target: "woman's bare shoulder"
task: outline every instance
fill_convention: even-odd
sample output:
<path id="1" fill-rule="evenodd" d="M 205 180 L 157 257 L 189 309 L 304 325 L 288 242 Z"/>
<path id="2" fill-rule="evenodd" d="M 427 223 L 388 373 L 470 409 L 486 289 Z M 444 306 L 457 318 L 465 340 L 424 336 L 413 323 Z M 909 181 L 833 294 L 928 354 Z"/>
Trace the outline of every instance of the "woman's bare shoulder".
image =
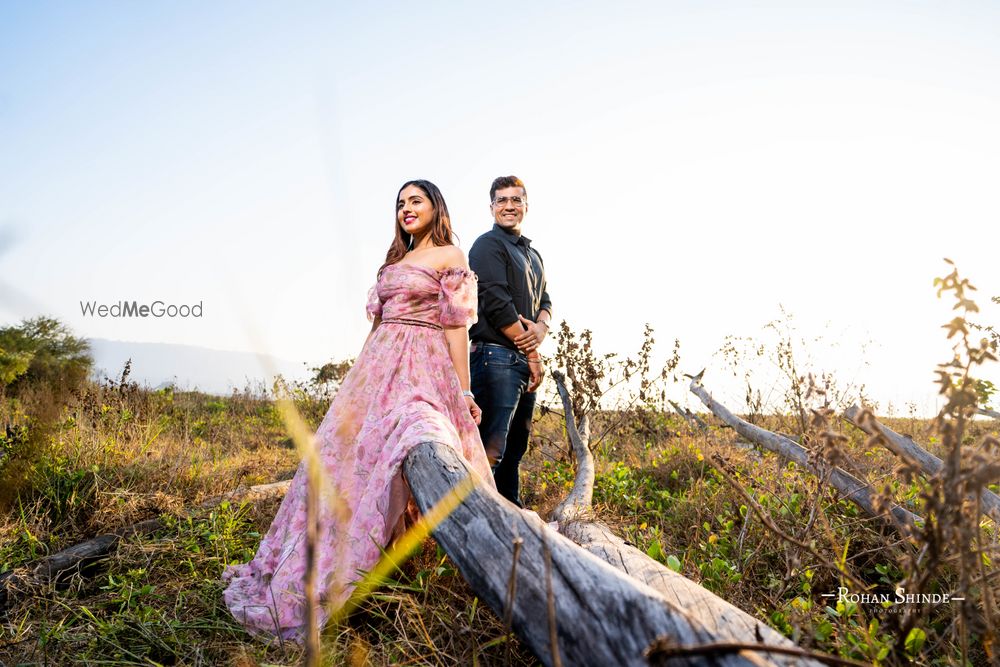
<path id="1" fill-rule="evenodd" d="M 435 267 L 440 270 L 456 267 L 463 268 L 468 268 L 468 262 L 464 252 L 458 246 L 452 245 L 440 246 L 434 249 L 434 254 L 431 258 Z"/>

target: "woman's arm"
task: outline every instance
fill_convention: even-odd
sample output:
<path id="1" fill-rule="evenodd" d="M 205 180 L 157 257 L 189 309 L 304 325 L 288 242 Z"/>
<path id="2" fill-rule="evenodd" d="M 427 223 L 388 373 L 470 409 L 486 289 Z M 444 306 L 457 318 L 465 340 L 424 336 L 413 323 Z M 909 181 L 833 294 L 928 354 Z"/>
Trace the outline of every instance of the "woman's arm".
<path id="1" fill-rule="evenodd" d="M 471 381 L 469 359 L 469 344 L 468 331 L 466 327 L 445 327 L 444 332 L 451 360 L 457 374 L 462 391 L 470 391 Z M 481 411 L 472 397 L 465 395 L 464 399 L 476 424 L 481 422 Z"/>
<path id="2" fill-rule="evenodd" d="M 459 379 L 460 386 L 463 391 L 470 390 L 471 382 L 470 375 L 468 330 L 464 327 L 446 327 L 444 331 L 449 350 L 449 354 Z"/>
<path id="3" fill-rule="evenodd" d="M 450 356 L 459 379 L 462 390 L 466 391 L 470 390 L 469 344 L 468 328 L 464 326 L 451 327 L 445 326 L 444 330 Z M 435 258 L 438 270 L 444 270 L 450 268 L 470 269 L 464 254 L 458 247 L 454 245 L 439 247 Z"/>
<path id="4" fill-rule="evenodd" d="M 450 358 L 459 380 L 460 387 L 463 392 L 470 391 L 471 379 L 469 360 L 469 338 L 467 326 L 444 326 L 444 332 Z M 436 248 L 435 265 L 440 270 L 445 270 L 451 268 L 459 268 L 468 271 L 469 265 L 463 252 L 455 245 Z M 481 422 L 481 411 L 479 407 L 471 396 L 465 394 L 464 399 L 476 424 Z"/>
<path id="5" fill-rule="evenodd" d="M 372 323 L 372 327 L 369 333 L 366 338 L 365 342 L 363 345 L 362 350 L 366 347 L 369 341 L 376 330 L 379 326 L 381 322 L 381 315 L 375 315 Z"/>

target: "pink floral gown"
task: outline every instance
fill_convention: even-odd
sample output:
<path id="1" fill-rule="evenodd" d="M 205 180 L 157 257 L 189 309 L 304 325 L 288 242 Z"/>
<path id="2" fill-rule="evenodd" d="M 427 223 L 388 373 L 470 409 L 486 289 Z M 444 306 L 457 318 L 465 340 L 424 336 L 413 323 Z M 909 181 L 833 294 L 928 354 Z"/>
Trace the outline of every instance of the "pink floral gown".
<path id="1" fill-rule="evenodd" d="M 494 484 L 477 428 L 462 396 L 458 377 L 450 358 L 442 326 L 467 326 L 475 321 L 477 308 L 476 274 L 456 267 L 441 271 L 413 265 L 392 264 L 384 269 L 369 296 L 368 317 L 381 316 L 382 320 L 344 380 L 315 436 L 327 482 L 321 494 L 316 587 L 321 597 L 317 616 L 322 628 L 329 608 L 340 608 L 352 592 L 360 570 L 370 570 L 393 535 L 410 495 L 400 473 L 403 459 L 415 445 L 429 440 L 449 444 L 469 462 L 484 484 Z M 223 597 L 232 614 L 253 633 L 300 640 L 305 634 L 304 590 L 307 474 L 301 463 L 288 491 L 254 558 L 249 563 L 228 567 L 222 578 L 229 583 Z"/>

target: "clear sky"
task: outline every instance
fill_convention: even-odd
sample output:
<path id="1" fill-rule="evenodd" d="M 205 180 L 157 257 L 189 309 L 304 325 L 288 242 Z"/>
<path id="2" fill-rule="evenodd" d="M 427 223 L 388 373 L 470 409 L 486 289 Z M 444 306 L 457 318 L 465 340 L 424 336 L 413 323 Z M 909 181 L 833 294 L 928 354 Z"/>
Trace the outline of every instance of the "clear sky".
<path id="1" fill-rule="evenodd" d="M 494 176 L 512 173 L 526 181 L 531 206 L 523 230 L 545 257 L 556 318 L 593 330 L 599 350 L 634 353 L 646 321 L 655 327 L 662 352 L 679 337 L 683 371 L 709 369 L 704 383 L 738 408 L 744 394 L 717 354 L 727 335 L 767 337 L 763 325 L 789 311 L 803 336 L 827 341 L 812 346 L 816 367 L 866 387 L 875 400 L 933 410 L 932 369 L 949 355 L 939 325 L 951 317 L 931 286 L 949 256 L 978 287 L 984 320 L 1000 323 L 987 297 L 999 294 L 1000 6 L 993 2 L 844 2 L 835 9 L 807 3 L 594 2 L 427 3 L 9 2 L 0 4 L 0 235 L 8 241 L 0 266 L 8 291 L 0 306 L 2 323 L 43 312 L 63 319 L 83 336 L 249 350 L 248 321 L 268 351 L 286 359 L 314 362 L 356 355 L 368 329 L 363 302 L 392 235 L 394 194 L 405 179 L 426 177 L 441 186 L 464 249 L 489 226 L 488 187 Z M 200 320 L 103 320 L 81 316 L 79 301 L 114 302 L 120 299 L 204 304 Z"/>

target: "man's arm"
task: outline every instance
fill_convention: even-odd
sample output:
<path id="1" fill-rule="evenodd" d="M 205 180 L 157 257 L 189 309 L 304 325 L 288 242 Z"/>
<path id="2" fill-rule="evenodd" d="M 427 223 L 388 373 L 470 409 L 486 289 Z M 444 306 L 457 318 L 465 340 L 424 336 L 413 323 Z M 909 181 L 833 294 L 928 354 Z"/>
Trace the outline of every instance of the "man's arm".
<path id="1" fill-rule="evenodd" d="M 547 292 L 547 282 L 543 280 L 539 311 L 534 322 L 524 317 L 519 317 L 525 329 L 523 333 L 518 334 L 514 341 L 518 348 L 525 354 L 537 350 L 548 333 L 551 325 L 551 301 Z"/>
<path id="2" fill-rule="evenodd" d="M 540 309 L 538 320 L 542 322 L 543 312 L 545 316 L 545 321 L 548 322 L 551 320 L 552 308 L 551 300 L 547 291 L 547 280 L 544 279 L 544 273 L 543 275 L 542 294 L 541 296 L 539 309 Z M 543 272 L 544 270 L 544 264 L 543 266 Z"/>
<path id="3" fill-rule="evenodd" d="M 515 339 L 515 344 L 527 355 L 530 374 L 530 379 L 527 391 L 532 392 L 539 387 L 545 376 L 545 370 L 538 349 L 549 330 L 551 318 L 551 301 L 547 292 L 547 283 L 543 275 L 542 293 L 539 310 L 535 322 L 520 316 L 521 323 L 525 326 L 525 331 Z"/>
<path id="4" fill-rule="evenodd" d="M 544 280 L 544 273 L 543 275 L 542 295 L 540 301 L 539 311 L 537 319 L 538 324 L 544 324 L 545 328 L 545 335 L 549 333 L 551 327 L 552 311 L 552 307 L 551 300 L 547 291 L 547 280 Z"/>
<path id="5" fill-rule="evenodd" d="M 478 276 L 479 294 L 483 313 L 491 326 L 499 331 L 512 342 L 525 331 L 513 302 L 508 282 L 506 269 L 508 258 L 500 242 L 487 237 L 476 241 L 469 252 L 469 262 L 472 269 Z"/>
<path id="6" fill-rule="evenodd" d="M 543 275 L 542 292 L 538 314 L 534 323 L 522 317 L 521 320 L 527 330 L 517 338 L 521 342 L 515 341 L 519 348 L 526 352 L 528 358 L 530 377 L 528 392 L 535 391 L 540 385 L 545 375 L 545 369 L 542 363 L 538 348 L 549 331 L 552 311 L 551 300 L 547 291 L 547 281 L 544 277 L 544 263 L 543 266 Z"/>

